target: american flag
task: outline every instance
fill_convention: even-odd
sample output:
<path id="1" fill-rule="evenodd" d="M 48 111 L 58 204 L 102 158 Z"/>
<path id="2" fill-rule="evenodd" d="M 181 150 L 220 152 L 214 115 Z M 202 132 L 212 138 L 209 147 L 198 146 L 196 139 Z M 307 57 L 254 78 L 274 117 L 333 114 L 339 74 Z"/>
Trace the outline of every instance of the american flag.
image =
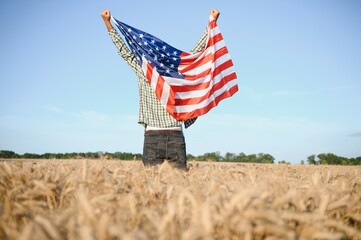
<path id="1" fill-rule="evenodd" d="M 121 22 L 112 17 L 113 20 L 125 39 L 129 47 L 134 54 L 146 77 L 160 102 L 173 117 L 178 120 L 185 120 L 197 117 L 205 114 L 218 104 L 223 99 L 230 97 L 238 91 L 237 78 L 231 58 L 229 54 L 221 33 L 212 15 L 209 16 L 208 35 L 207 43 L 204 49 L 199 52 L 193 53 L 189 53 L 175 48 L 156 37 L 152 35 Z"/>

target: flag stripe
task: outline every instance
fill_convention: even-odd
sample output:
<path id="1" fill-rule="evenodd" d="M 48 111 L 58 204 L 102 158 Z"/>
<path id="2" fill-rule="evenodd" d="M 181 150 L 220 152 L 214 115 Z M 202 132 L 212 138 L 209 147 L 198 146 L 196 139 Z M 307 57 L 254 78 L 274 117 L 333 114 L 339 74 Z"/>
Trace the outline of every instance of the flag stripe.
<path id="1" fill-rule="evenodd" d="M 210 84 L 214 84 L 220 81 L 222 77 L 226 76 L 234 72 L 234 69 L 232 65 L 232 62 L 230 60 L 225 63 L 220 66 L 220 67 L 216 68 L 214 72 L 206 77 L 201 83 L 197 85 L 183 86 L 173 86 L 174 90 L 180 93 L 184 92 L 188 92 L 198 90 L 203 86 L 203 88 L 201 89 L 208 88 Z M 225 67 L 224 70 L 222 67 Z"/>
<path id="2" fill-rule="evenodd" d="M 224 92 L 216 97 L 215 99 L 206 106 L 202 108 L 197 108 L 192 110 L 185 111 L 181 111 L 180 107 L 177 106 L 174 114 L 171 115 L 177 119 L 190 119 L 194 117 L 195 116 L 199 116 L 203 115 L 207 113 L 214 107 L 216 107 L 221 100 L 228 98 L 234 95 L 238 90 L 238 86 L 237 84 L 233 86 L 229 89 L 230 90 Z"/>
<path id="3" fill-rule="evenodd" d="M 227 84 L 233 80 L 236 79 L 236 75 L 234 72 L 230 74 L 221 78 L 220 77 L 220 81 L 212 86 L 209 86 L 206 88 L 198 91 L 201 92 L 198 94 L 194 91 L 189 94 L 184 94 L 178 93 L 175 100 L 175 104 L 179 106 L 189 105 L 193 105 L 200 102 L 204 101 L 216 91 L 221 88 L 226 84 Z M 185 92 L 188 93 L 190 92 Z"/>
<path id="4" fill-rule="evenodd" d="M 210 104 L 216 104 L 218 103 L 217 98 L 225 92 L 228 92 L 225 90 L 229 90 L 233 87 L 237 87 L 236 82 L 237 81 L 233 81 L 229 82 L 230 85 L 229 89 L 222 89 L 226 87 L 224 86 L 216 91 L 215 91 L 213 95 L 211 95 L 207 98 L 202 101 L 195 104 L 187 105 L 182 105 L 176 106 L 176 112 L 180 113 L 189 112 L 192 110 L 197 109 L 207 108 L 209 105 Z"/>
<path id="5" fill-rule="evenodd" d="M 212 61 L 208 61 L 203 65 L 198 67 L 185 73 L 184 74 L 184 78 L 188 80 L 196 80 L 202 78 L 206 75 L 210 73 L 212 69 L 212 67 L 218 67 L 218 65 L 223 63 L 223 61 L 227 61 L 229 57 L 227 48 L 224 48 L 217 50 L 214 55 L 209 56 L 210 60 Z"/>
<path id="6" fill-rule="evenodd" d="M 190 70 L 190 74 L 185 75 L 183 79 L 169 78 L 168 77 L 166 81 L 171 85 L 179 86 L 186 85 L 195 85 L 201 83 L 199 82 L 203 82 L 205 77 L 210 73 L 211 73 L 212 66 L 217 67 L 225 61 L 226 61 L 231 58 L 228 54 L 228 52 L 227 48 L 223 48 L 216 51 L 216 52 L 211 59 L 216 58 L 215 62 L 210 61 L 205 64 L 192 72 Z M 188 82 L 186 80 L 192 80 Z M 195 75 L 190 75 L 193 74 Z"/>
<path id="7" fill-rule="evenodd" d="M 182 55 L 180 56 L 181 58 L 180 66 L 185 65 L 193 64 L 195 60 L 199 58 L 202 53 L 203 52 L 199 52 L 198 54 L 187 55 L 183 57 Z M 211 46 L 213 46 L 217 44 L 217 48 L 221 48 L 221 45 L 225 46 L 225 44 L 223 40 L 222 36 L 220 33 L 210 39 L 211 44 L 212 42 Z"/>

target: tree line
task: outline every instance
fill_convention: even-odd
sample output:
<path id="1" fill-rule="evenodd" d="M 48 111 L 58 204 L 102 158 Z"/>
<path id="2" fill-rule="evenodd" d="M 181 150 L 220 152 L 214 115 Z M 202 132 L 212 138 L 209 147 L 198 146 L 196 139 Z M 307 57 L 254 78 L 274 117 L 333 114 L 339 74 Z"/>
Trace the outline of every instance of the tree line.
<path id="1" fill-rule="evenodd" d="M 105 158 L 108 159 L 131 160 L 138 160 L 142 159 L 142 154 L 135 154 L 127 152 L 117 152 L 113 153 L 97 151 L 97 152 L 75 153 L 77 152 L 69 153 L 48 153 L 40 154 L 30 153 L 18 154 L 12 151 L 2 150 L 0 153 L 0 158 L 15 159 L 81 159 L 85 158 L 92 159 L 101 159 Z"/>
<path id="2" fill-rule="evenodd" d="M 113 153 L 97 151 L 97 152 L 75 153 L 77 152 L 69 153 L 48 153 L 40 154 L 30 153 L 18 154 L 12 151 L 4 150 L 0 150 L 0 158 L 13 159 L 81 159 L 85 158 L 90 159 L 108 159 L 131 160 L 142 160 L 142 154 L 136 153 L 137 154 L 126 152 L 117 152 Z M 253 154 L 248 155 L 242 152 L 238 154 L 228 152 L 222 156 L 219 151 L 215 152 L 211 152 L 196 156 L 191 154 L 187 154 L 188 161 L 200 161 L 223 162 L 233 162 L 256 163 L 267 163 L 274 164 L 276 159 L 272 155 L 263 153 Z M 361 157 L 351 158 L 342 157 L 331 153 L 322 153 L 317 155 L 312 155 L 307 158 L 307 163 L 311 165 L 319 165 L 323 164 L 332 165 L 361 165 Z M 282 161 L 278 161 L 279 164 L 291 164 L 283 159 Z M 306 163 L 302 159 L 301 164 Z"/>
<path id="3" fill-rule="evenodd" d="M 0 153 L 0 158 L 13 159 L 80 159 L 84 158 L 93 159 L 102 159 L 104 158 L 109 159 L 132 160 L 142 160 L 142 154 L 135 154 L 127 152 L 117 152 L 113 153 L 105 152 L 97 152 L 75 153 L 77 152 L 69 153 L 48 153 L 40 154 L 30 153 L 18 154 L 12 151 L 2 150 Z M 187 154 L 188 160 L 193 161 L 201 161 L 224 162 L 238 162 L 261 163 L 274 163 L 275 158 L 271 155 L 262 153 L 246 155 L 245 153 L 236 154 L 227 152 L 223 157 L 219 152 L 211 152 L 209 153 L 204 153 L 203 155 L 195 156 L 191 154 Z M 284 160 L 283 163 L 287 163 Z"/>
<path id="4" fill-rule="evenodd" d="M 274 163 L 275 159 L 272 155 L 268 154 L 261 153 L 255 154 L 250 154 L 248 155 L 242 152 L 238 154 L 228 152 L 223 156 L 218 152 L 211 152 L 209 153 L 204 153 L 203 155 L 195 156 L 194 156 L 190 154 L 187 155 L 188 160 L 203 161 L 224 162 L 238 162 L 259 163 Z"/>
<path id="5" fill-rule="evenodd" d="M 314 155 L 310 155 L 307 159 L 308 164 L 317 165 L 361 165 L 361 157 L 352 158 L 348 158 L 340 156 L 330 153 L 320 153 L 322 154 Z"/>
<path id="6" fill-rule="evenodd" d="M 142 159 L 142 154 L 135 154 L 127 152 L 117 152 L 113 153 L 105 152 L 97 152 L 75 153 L 77 152 L 69 153 L 48 153 L 40 154 L 30 153 L 18 154 L 12 151 L 4 150 L 0 150 L 0 158 L 13 159 L 79 159 L 83 158 L 96 159 L 100 159 L 105 158 L 109 159 L 132 160 L 138 160 Z M 225 162 L 240 162 L 263 163 L 274 163 L 275 158 L 269 154 L 263 154 L 263 153 L 247 155 L 243 153 L 237 155 L 233 153 L 227 153 L 223 156 L 218 152 L 211 152 L 209 153 L 204 153 L 203 155 L 195 156 L 191 154 L 187 154 L 188 160 L 202 161 Z"/>

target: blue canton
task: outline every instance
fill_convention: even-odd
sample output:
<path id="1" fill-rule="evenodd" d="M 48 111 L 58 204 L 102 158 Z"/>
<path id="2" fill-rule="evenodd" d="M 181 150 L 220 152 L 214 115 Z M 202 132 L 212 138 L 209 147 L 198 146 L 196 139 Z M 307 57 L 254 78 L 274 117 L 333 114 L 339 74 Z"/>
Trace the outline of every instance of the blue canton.
<path id="1" fill-rule="evenodd" d="M 128 46 L 135 55 L 138 62 L 141 67 L 142 65 L 142 56 L 155 68 L 159 74 L 167 77 L 178 78 L 183 78 L 182 74 L 178 72 L 178 67 L 180 60 L 180 55 L 182 51 L 175 48 L 156 37 L 152 35 L 130 26 L 126 24 L 115 19 L 117 24 L 118 29 L 122 32 L 128 45 Z"/>

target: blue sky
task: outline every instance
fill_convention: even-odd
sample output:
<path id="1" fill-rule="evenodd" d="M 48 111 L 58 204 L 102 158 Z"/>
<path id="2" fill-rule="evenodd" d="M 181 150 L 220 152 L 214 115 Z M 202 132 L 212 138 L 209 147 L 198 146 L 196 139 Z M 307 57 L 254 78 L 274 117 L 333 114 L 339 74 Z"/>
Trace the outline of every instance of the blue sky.
<path id="1" fill-rule="evenodd" d="M 361 156 L 361 1 L 314 0 L 294 1 L 229 1 L 187 0 L 171 3 L 164 1 L 97 1 L 82 0 L 78 1 L 15 1 L 0 1 L 0 31 L 0 149 L 23 153 L 117 151 L 141 153 L 143 142 L 143 128 L 137 124 L 138 112 L 138 90 L 135 76 L 118 54 L 108 35 L 99 13 L 108 7 L 114 17 L 133 26 L 155 35 L 179 49 L 190 50 L 196 42 L 206 26 L 210 9 L 217 8 L 221 13 L 218 23 L 226 42 L 237 71 L 239 92 L 232 97 L 221 102 L 218 107 L 198 119 L 196 124 L 185 131 L 188 153 L 199 155 L 206 152 L 259 153 L 270 153 L 278 161 L 285 160 L 297 164 L 312 154 L 331 153 L 347 157 Z"/>

